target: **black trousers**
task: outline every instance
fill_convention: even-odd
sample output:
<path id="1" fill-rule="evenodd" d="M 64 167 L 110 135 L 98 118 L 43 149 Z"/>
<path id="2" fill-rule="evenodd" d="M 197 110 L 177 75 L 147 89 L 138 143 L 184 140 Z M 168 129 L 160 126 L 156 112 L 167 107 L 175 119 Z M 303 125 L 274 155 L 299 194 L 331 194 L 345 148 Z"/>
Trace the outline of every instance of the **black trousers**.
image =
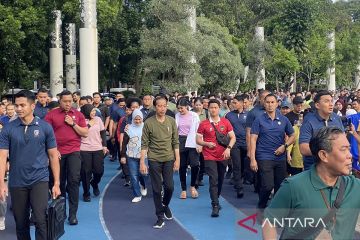
<path id="1" fill-rule="evenodd" d="M 148 160 L 149 168 L 149 175 L 150 175 L 153 192 L 153 198 L 155 206 L 156 214 L 158 218 L 163 218 L 164 210 L 164 206 L 168 206 L 171 200 L 174 189 L 173 172 L 174 161 L 158 162 L 159 161 Z M 161 195 L 162 189 L 164 190 L 164 196 Z"/>
<path id="2" fill-rule="evenodd" d="M 256 174 L 251 170 L 250 165 L 250 160 L 247 156 L 247 147 L 240 147 L 240 154 L 242 165 L 242 175 L 244 180 L 251 184 L 253 184 L 255 181 Z"/>
<path id="3" fill-rule="evenodd" d="M 199 164 L 200 164 L 198 177 L 198 181 L 203 181 L 203 177 L 205 172 L 205 167 L 204 158 L 202 153 L 200 153 L 199 158 Z"/>
<path id="4" fill-rule="evenodd" d="M 179 174 L 181 185 L 182 191 L 186 191 L 187 188 L 186 179 L 187 168 L 189 164 L 191 168 L 191 182 L 190 186 L 195 188 L 199 170 L 199 155 L 196 150 L 196 148 L 189 148 L 185 147 L 185 145 L 187 137 L 185 136 L 179 136 L 180 148 L 180 165 Z"/>
<path id="5" fill-rule="evenodd" d="M 69 216 L 76 216 L 78 208 L 79 196 L 80 177 L 81 167 L 81 161 L 80 152 L 72 152 L 74 153 L 65 154 L 61 156 L 60 167 L 60 184 L 61 194 L 65 199 L 68 192 L 69 210 Z"/>
<path id="6" fill-rule="evenodd" d="M 287 174 L 286 169 L 286 161 L 259 160 L 261 161 L 257 161 L 258 167 L 258 171 L 260 175 L 260 187 L 259 196 L 258 209 L 262 209 L 266 208 L 267 203 L 269 199 L 272 189 L 274 189 L 275 194 L 279 188 L 282 182 L 286 177 Z"/>
<path id="7" fill-rule="evenodd" d="M 48 204 L 48 182 L 39 182 L 27 187 L 10 187 L 11 201 L 14 218 L 16 223 L 16 229 L 17 239 L 22 240 L 31 240 L 30 233 L 30 222 L 29 217 L 30 207 L 31 207 L 36 229 L 35 232 L 35 236 L 36 240 L 47 240 L 47 229 L 46 212 Z"/>
<path id="8" fill-rule="evenodd" d="M 242 161 L 240 149 L 236 147 L 235 147 L 231 149 L 231 158 L 233 169 L 233 181 L 235 189 L 238 191 L 243 189 L 242 176 Z"/>
<path id="9" fill-rule="evenodd" d="M 125 176 L 125 180 L 129 182 L 130 180 L 130 171 L 127 163 L 123 164 L 120 161 L 121 159 L 121 153 L 119 148 L 117 152 L 118 156 L 118 157 L 120 164 L 120 166 L 122 170 L 123 175 Z M 115 145 L 118 146 L 119 146 L 119 142 L 116 137 L 115 143 L 116 141 Z"/>
<path id="10" fill-rule="evenodd" d="M 209 177 L 209 190 L 211 201 L 212 206 L 219 205 L 219 197 L 221 194 L 222 187 L 227 166 L 228 162 L 227 160 L 222 161 L 206 160 L 205 161 L 205 170 Z"/>
<path id="11" fill-rule="evenodd" d="M 83 195 L 86 196 L 90 196 L 90 181 L 94 188 L 97 188 L 99 183 L 100 182 L 104 172 L 104 155 L 102 150 L 98 150 L 100 151 L 82 151 L 80 152 L 82 165 L 81 166 L 81 178 L 83 189 Z"/>

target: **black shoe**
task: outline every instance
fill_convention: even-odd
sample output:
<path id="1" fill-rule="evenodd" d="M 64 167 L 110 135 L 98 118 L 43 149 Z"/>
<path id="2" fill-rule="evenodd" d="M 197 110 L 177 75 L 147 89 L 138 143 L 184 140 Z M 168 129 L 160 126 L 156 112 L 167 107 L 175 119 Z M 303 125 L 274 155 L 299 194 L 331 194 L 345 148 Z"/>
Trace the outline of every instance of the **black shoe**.
<path id="1" fill-rule="evenodd" d="M 243 198 L 244 194 L 243 190 L 241 189 L 242 190 L 238 190 L 237 193 L 237 198 Z"/>
<path id="2" fill-rule="evenodd" d="M 83 201 L 86 202 L 91 202 L 91 197 L 89 196 L 83 196 Z"/>
<path id="3" fill-rule="evenodd" d="M 124 184 L 125 187 L 130 187 L 131 184 L 129 183 L 131 182 L 126 180 Z"/>
<path id="4" fill-rule="evenodd" d="M 225 176 L 225 179 L 230 179 L 231 178 L 232 172 L 228 171 Z"/>
<path id="5" fill-rule="evenodd" d="M 220 210 L 218 205 L 214 205 L 212 209 L 211 217 L 219 217 L 219 210 Z"/>
<path id="6" fill-rule="evenodd" d="M 93 189 L 93 193 L 95 196 L 99 196 L 100 195 L 100 191 L 98 187 L 98 185 L 96 185 L 91 181 L 90 183 Z"/>
<path id="7" fill-rule="evenodd" d="M 70 216 L 68 220 L 70 225 L 77 225 L 78 224 L 78 220 L 77 220 L 76 216 L 71 216 L 71 218 Z"/>
<path id="8" fill-rule="evenodd" d="M 161 229 L 165 224 L 164 220 L 162 218 L 158 218 L 157 222 L 153 225 L 153 228 L 157 229 Z"/>
<path id="9" fill-rule="evenodd" d="M 202 180 L 198 182 L 198 186 L 204 186 L 204 182 Z"/>
<path id="10" fill-rule="evenodd" d="M 166 220 L 172 220 L 173 218 L 172 213 L 169 207 L 168 206 L 164 206 L 164 216 Z"/>

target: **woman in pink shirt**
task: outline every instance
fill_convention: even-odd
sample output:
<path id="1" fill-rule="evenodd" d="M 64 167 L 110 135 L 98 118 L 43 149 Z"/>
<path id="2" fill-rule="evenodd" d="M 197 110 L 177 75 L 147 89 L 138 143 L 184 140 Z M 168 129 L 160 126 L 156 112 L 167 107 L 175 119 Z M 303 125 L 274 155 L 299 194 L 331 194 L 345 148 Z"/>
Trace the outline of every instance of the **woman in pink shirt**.
<path id="1" fill-rule="evenodd" d="M 189 110 L 190 102 L 185 98 L 181 98 L 177 103 L 178 112 L 175 117 L 176 123 L 178 128 L 180 148 L 180 166 L 179 173 L 182 191 L 180 197 L 182 199 L 187 199 L 187 192 L 186 175 L 188 164 L 191 168 L 191 177 L 190 192 L 192 198 L 198 198 L 198 193 L 196 189 L 196 183 L 199 171 L 199 152 L 202 151 L 198 147 L 196 143 L 196 134 L 199 124 L 200 120 L 198 114 Z"/>
<path id="2" fill-rule="evenodd" d="M 88 129 L 89 129 L 88 135 L 86 138 L 82 137 L 81 142 L 80 151 L 82 163 L 81 170 L 81 178 L 83 189 L 83 198 L 85 202 L 91 202 L 90 193 L 90 185 L 92 186 L 94 195 L 97 196 L 101 193 L 100 192 L 98 185 L 103 175 L 104 171 L 104 165 L 103 160 L 105 155 L 108 151 L 106 147 L 106 131 L 103 123 L 100 117 L 96 117 L 96 108 L 90 104 L 86 104 L 81 107 L 81 111 L 85 117 Z"/>

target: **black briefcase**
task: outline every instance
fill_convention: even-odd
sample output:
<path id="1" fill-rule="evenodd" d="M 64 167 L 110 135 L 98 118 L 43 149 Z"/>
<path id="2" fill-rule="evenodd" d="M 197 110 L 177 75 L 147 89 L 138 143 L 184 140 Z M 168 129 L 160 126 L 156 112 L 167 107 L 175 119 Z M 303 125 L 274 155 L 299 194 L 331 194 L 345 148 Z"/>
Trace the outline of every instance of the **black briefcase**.
<path id="1" fill-rule="evenodd" d="M 58 240 L 65 232 L 64 228 L 64 224 L 66 219 L 66 202 L 65 198 L 61 197 L 59 198 L 54 200 L 50 200 L 47 212 L 47 232 L 48 240 Z"/>

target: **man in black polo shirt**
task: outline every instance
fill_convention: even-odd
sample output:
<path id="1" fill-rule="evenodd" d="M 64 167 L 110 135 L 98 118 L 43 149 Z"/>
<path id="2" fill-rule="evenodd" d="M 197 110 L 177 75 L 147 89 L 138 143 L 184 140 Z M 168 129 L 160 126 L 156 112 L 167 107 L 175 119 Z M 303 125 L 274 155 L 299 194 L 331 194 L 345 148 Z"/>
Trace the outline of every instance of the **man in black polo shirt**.
<path id="1" fill-rule="evenodd" d="M 298 96 L 296 96 L 293 100 L 293 111 L 292 111 L 285 115 L 289 120 L 293 127 L 295 125 L 295 121 L 298 121 L 301 113 L 302 112 L 303 104 L 304 101 L 303 101 L 302 97 Z"/>
<path id="2" fill-rule="evenodd" d="M 48 188 L 49 174 L 48 165 L 50 164 L 54 179 L 54 185 L 52 189 L 53 198 L 57 198 L 60 194 L 60 168 L 57 147 L 54 132 L 50 125 L 44 121 L 32 115 L 35 107 L 35 97 L 33 93 L 27 90 L 23 90 L 15 95 L 15 105 L 18 118 L 5 126 L 0 134 L 0 200 L 5 200 L 8 190 L 4 182 L 4 175 L 6 167 L 6 162 L 8 155 L 10 164 L 9 181 L 13 213 L 15 217 L 17 238 L 22 240 L 26 240 L 30 239 L 30 229 L 29 212 L 31 206 L 36 228 L 35 234 L 36 240 L 47 240 L 47 234 L 46 212 L 48 201 Z"/>

